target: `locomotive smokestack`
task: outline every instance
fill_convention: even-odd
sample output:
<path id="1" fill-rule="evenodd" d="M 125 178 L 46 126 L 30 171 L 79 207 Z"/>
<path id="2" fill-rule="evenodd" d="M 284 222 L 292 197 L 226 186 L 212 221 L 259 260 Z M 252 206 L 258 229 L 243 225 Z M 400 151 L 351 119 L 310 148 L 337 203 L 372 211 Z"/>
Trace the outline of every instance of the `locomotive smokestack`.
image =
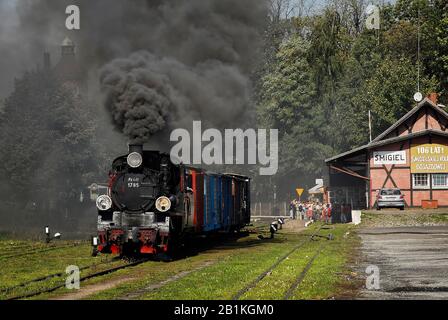
<path id="1" fill-rule="evenodd" d="M 129 152 L 129 154 L 133 152 L 136 152 L 142 155 L 143 153 L 143 145 L 141 144 L 129 144 L 128 148 Z"/>

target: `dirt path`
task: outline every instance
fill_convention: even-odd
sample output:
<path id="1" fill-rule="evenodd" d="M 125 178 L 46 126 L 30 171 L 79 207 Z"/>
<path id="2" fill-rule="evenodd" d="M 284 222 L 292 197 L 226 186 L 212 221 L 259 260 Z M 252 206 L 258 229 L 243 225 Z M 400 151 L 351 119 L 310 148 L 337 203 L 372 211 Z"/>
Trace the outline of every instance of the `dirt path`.
<path id="1" fill-rule="evenodd" d="M 65 294 L 54 298 L 48 300 L 78 300 L 86 298 L 91 295 L 106 290 L 111 289 L 126 282 L 128 282 L 138 279 L 134 277 L 123 277 L 125 278 L 120 278 L 106 281 L 101 283 L 89 285 L 84 287 L 81 284 L 81 288 L 72 293 Z"/>
<path id="2" fill-rule="evenodd" d="M 131 293 L 129 293 L 124 296 L 119 298 L 119 299 L 124 300 L 131 300 L 136 299 L 141 296 L 154 290 L 156 290 L 172 282 L 179 280 L 192 273 L 203 269 L 216 263 L 216 261 L 206 261 L 206 262 L 197 267 L 190 270 L 184 271 L 181 272 L 165 280 L 155 284 L 152 284 L 144 288 Z"/>
<path id="3" fill-rule="evenodd" d="M 124 283 L 134 281 L 139 278 L 137 274 L 135 275 L 129 275 L 118 278 L 106 280 L 100 283 L 88 285 L 83 287 L 82 284 L 80 289 L 73 292 L 52 298 L 49 300 L 80 300 L 102 291 L 112 289 Z M 212 265 L 218 261 L 205 261 L 204 263 L 190 270 L 183 271 L 158 283 L 152 284 L 147 287 L 141 289 L 134 292 L 129 293 L 117 299 L 130 300 L 135 299 L 150 291 L 158 289 L 171 282 L 179 280 L 192 273 Z"/>
<path id="4" fill-rule="evenodd" d="M 301 220 L 291 220 L 289 218 L 283 226 L 283 229 L 289 231 L 301 232 L 302 231 L 305 229 L 305 221 Z"/>

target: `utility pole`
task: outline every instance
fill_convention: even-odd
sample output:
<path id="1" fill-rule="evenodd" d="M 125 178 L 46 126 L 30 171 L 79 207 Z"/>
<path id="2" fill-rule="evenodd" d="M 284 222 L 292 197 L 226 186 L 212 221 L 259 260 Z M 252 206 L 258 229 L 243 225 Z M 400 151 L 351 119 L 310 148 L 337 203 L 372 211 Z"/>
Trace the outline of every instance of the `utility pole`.
<path id="1" fill-rule="evenodd" d="M 277 212 L 277 200 L 276 202 L 277 198 L 277 187 L 275 183 L 274 186 L 274 195 L 273 193 L 274 201 L 274 211 Z"/>
<path id="2" fill-rule="evenodd" d="M 369 127 L 369 131 L 370 143 L 372 140 L 372 129 L 371 116 L 371 112 L 369 108 L 368 115 Z"/>

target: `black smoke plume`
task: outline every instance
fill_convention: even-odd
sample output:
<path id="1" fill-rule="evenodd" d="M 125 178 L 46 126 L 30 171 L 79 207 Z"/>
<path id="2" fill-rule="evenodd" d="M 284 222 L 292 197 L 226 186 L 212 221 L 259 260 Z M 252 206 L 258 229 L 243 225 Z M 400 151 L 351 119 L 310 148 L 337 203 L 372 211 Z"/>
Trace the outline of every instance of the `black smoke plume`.
<path id="1" fill-rule="evenodd" d="M 226 64 L 216 60 L 207 61 L 192 67 L 184 64 L 172 58 L 161 58 L 145 51 L 141 51 L 130 55 L 128 58 L 114 60 L 103 68 L 100 76 L 102 87 L 107 93 L 106 105 L 119 129 L 134 142 L 145 143 L 152 136 L 162 130 L 180 127 L 189 128 L 193 120 L 205 120 L 207 124 L 220 128 L 232 127 L 248 117 L 247 112 L 250 108 L 250 84 L 247 77 L 235 66 Z"/>
<path id="2" fill-rule="evenodd" d="M 9 44 L 23 47 L 27 52 L 16 56 L 24 61 L 31 58 L 39 60 L 41 52 L 53 48 L 56 55 L 58 45 L 66 35 L 76 43 L 78 59 L 91 78 L 98 79 L 100 68 L 101 87 L 106 93 L 106 105 L 116 126 L 126 135 L 136 140 L 146 140 L 157 131 L 186 124 L 189 119 L 201 120 L 215 127 L 229 125 L 233 127 L 246 122 L 249 118 L 251 86 L 250 76 L 256 62 L 260 45 L 260 35 L 267 17 L 266 0 L 133 0 L 60 0 L 56 1 L 38 0 L 16 0 L 17 30 L 11 36 Z M 69 5 L 78 5 L 81 12 L 81 29 L 70 31 L 65 28 L 65 8 Z M 100 91 L 95 88 L 89 93 Z M 99 93 L 95 98 L 101 100 Z"/>

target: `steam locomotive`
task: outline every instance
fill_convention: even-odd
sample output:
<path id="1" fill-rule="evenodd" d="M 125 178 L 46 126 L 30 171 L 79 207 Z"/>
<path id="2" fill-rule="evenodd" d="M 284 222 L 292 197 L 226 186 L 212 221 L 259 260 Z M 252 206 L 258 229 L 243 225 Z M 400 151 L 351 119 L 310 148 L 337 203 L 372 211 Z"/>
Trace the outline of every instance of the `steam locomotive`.
<path id="1" fill-rule="evenodd" d="M 96 201 L 98 211 L 98 235 L 93 240 L 96 252 L 125 255 L 134 254 L 148 254 L 169 253 L 176 248 L 188 237 L 216 232 L 227 233 L 239 230 L 250 222 L 250 178 L 241 175 L 212 173 L 201 169 L 173 163 L 167 153 L 143 150 L 143 145 L 129 145 L 129 153 L 115 159 L 110 170 L 107 194 L 99 195 Z"/>

